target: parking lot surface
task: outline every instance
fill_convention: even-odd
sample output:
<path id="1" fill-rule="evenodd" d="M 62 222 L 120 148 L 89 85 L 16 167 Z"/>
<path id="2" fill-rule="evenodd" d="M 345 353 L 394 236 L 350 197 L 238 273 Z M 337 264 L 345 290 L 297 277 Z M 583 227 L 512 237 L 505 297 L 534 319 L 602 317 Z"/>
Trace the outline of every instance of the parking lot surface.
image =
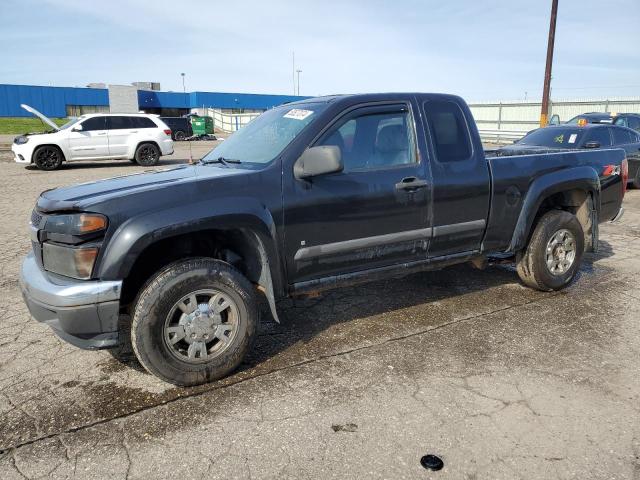
<path id="1" fill-rule="evenodd" d="M 628 191 L 621 223 L 602 225 L 600 252 L 587 255 L 577 281 L 565 291 L 544 294 L 521 286 L 511 265 L 492 265 L 482 272 L 465 265 L 327 293 L 320 297 L 280 302 L 282 324 L 277 325 L 265 311 L 255 349 L 237 373 L 213 384 L 187 389 L 173 387 L 144 372 L 126 344 L 114 351 L 82 351 L 59 340 L 47 328 L 31 319 L 19 293 L 18 276 L 20 261 L 30 248 L 26 222 L 39 192 L 47 188 L 144 170 L 128 161 L 71 164 L 56 172 L 41 172 L 11 163 L 7 154 L 0 154 L 0 313 L 0 479 L 39 478 L 299 478 L 640 479 L 640 259 L 640 190 Z M 444 460 L 444 469 L 434 473 L 421 468 L 420 457 L 433 452 Z M 184 142 L 161 165 L 184 162 L 189 152 Z M 196 158 L 212 146 L 193 143 Z"/>

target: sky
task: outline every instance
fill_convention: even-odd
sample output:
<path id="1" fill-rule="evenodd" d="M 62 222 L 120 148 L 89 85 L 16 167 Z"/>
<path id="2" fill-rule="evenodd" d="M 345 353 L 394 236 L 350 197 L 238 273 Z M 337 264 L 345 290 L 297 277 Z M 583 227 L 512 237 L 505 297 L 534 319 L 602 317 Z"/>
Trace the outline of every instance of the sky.
<path id="1" fill-rule="evenodd" d="M 92 81 L 126 85 L 136 81 L 159 81 L 163 90 L 181 91 L 184 71 L 187 91 L 204 91 L 293 94 L 292 51 L 300 74 L 300 94 L 312 96 L 339 93 L 410 91 L 456 93 L 471 101 L 540 99 L 542 91 L 551 0 L 474 0 L 312 1 L 244 0 L 222 2 L 201 0 L 98 1 L 90 0 L 0 0 L 0 83 L 64 86 L 84 86 Z M 559 0 L 552 86 L 552 99 L 597 97 L 640 96 L 640 0 Z"/>

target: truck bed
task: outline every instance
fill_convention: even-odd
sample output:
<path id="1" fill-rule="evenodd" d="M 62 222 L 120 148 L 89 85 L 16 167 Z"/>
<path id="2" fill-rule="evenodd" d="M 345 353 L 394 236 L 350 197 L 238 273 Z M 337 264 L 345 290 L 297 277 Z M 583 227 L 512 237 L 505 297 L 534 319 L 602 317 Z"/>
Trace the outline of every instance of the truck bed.
<path id="1" fill-rule="evenodd" d="M 564 176 L 567 182 L 571 182 L 572 174 L 579 170 L 583 175 L 592 175 L 595 179 L 599 179 L 597 188 L 600 192 L 599 222 L 609 221 L 617 215 L 623 193 L 623 182 L 620 174 L 604 176 L 605 167 L 609 165 L 620 167 L 627 154 L 621 149 L 606 149 L 608 150 L 575 151 L 507 156 L 487 157 L 492 179 L 492 198 L 487 229 L 483 245 L 483 250 L 503 250 L 509 246 L 503 243 L 515 229 L 522 209 L 533 199 L 540 196 L 540 189 L 545 187 L 552 180 L 556 183 Z"/>

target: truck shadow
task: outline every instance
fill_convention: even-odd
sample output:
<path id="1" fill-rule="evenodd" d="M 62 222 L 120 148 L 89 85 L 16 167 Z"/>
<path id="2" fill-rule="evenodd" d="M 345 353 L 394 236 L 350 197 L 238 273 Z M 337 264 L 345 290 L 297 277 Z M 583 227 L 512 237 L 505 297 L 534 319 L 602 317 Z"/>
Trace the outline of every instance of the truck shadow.
<path id="1" fill-rule="evenodd" d="M 261 302 L 261 318 L 254 346 L 240 368 L 240 372 L 255 369 L 257 374 L 266 369 L 277 369 L 296 362 L 299 358 L 328 355 L 350 348 L 356 338 L 368 342 L 375 342 L 390 336 L 401 336 L 405 333 L 444 322 L 436 313 L 445 311 L 438 303 L 444 300 L 484 291 L 507 284 L 518 284 L 518 278 L 514 268 L 502 265 L 490 266 L 482 272 L 467 265 L 459 265 L 436 271 L 415 273 L 405 277 L 386 280 L 327 292 L 318 296 L 283 300 L 278 303 L 279 324 L 272 318 L 265 300 Z M 129 317 L 122 315 L 121 322 L 122 343 L 119 348 L 110 350 L 113 357 L 122 364 L 139 371 L 144 371 L 133 354 L 129 336 Z M 340 325 L 344 328 L 337 340 L 334 335 L 325 335 L 326 331 Z M 461 309 L 468 310 L 477 306 L 461 299 Z M 447 317 L 456 313 L 456 302 L 443 313 Z M 410 324 L 405 324 L 404 316 L 411 317 Z M 405 309 L 413 309 L 410 316 Z"/>
<path id="2" fill-rule="evenodd" d="M 281 323 L 275 322 L 264 299 L 261 299 L 261 318 L 254 346 L 236 373 L 243 373 L 245 377 L 288 366 L 300 360 L 334 354 L 354 347 L 356 340 L 361 343 L 378 343 L 389 337 L 401 336 L 445 323 L 451 318 L 483 311 L 491 304 L 504 305 L 505 290 L 493 290 L 509 284 L 513 286 L 520 284 L 513 264 L 491 265 L 481 272 L 467 264 L 453 266 L 437 271 L 429 271 L 326 292 L 317 296 L 288 299 L 278 302 L 278 312 Z M 121 316 L 122 345 L 110 351 L 120 365 L 144 372 L 133 353 L 129 335 L 129 316 Z M 577 276 L 591 275 L 596 268 L 608 271 L 608 267 L 594 266 L 598 261 L 614 254 L 609 242 L 601 241 L 598 253 L 585 255 L 581 269 Z M 508 295 L 522 297 L 522 303 L 542 293 L 523 287 L 508 290 Z M 486 291 L 488 296 L 472 295 Z M 440 304 L 448 299 L 446 306 Z"/>

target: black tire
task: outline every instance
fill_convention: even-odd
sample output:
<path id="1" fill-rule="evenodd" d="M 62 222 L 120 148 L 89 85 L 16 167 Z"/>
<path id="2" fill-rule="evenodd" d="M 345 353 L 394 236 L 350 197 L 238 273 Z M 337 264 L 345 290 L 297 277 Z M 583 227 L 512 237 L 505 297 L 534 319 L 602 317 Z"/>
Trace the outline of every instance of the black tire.
<path id="1" fill-rule="evenodd" d="M 632 180 L 631 183 L 633 188 L 638 189 L 640 189 L 640 168 L 638 168 L 638 169 L 635 176 Z"/>
<path id="2" fill-rule="evenodd" d="M 40 170 L 51 171 L 60 168 L 64 159 L 62 152 L 57 146 L 42 146 L 37 148 L 36 148 L 33 154 L 33 160 L 35 164 Z"/>
<path id="3" fill-rule="evenodd" d="M 142 166 L 153 166 L 158 164 L 160 156 L 160 150 L 155 144 L 151 143 L 141 143 L 137 148 L 135 154 L 135 159 L 138 164 Z"/>
<path id="4" fill-rule="evenodd" d="M 554 210 L 546 213 L 539 219 L 528 245 L 525 250 L 518 253 L 516 265 L 518 274 L 523 283 L 529 287 L 543 291 L 559 290 L 567 286 L 574 278 L 579 269 L 584 251 L 584 234 L 580 223 L 574 215 L 565 211 Z M 557 255 L 565 255 L 564 260 L 557 263 L 557 269 L 554 273 L 548 263 L 554 264 Z M 574 255 L 569 264 L 570 250 L 565 247 L 573 243 Z M 566 246 L 563 242 L 551 244 L 553 240 L 564 237 L 566 241 Z M 568 236 L 562 232 L 569 232 Z"/>
<path id="5" fill-rule="evenodd" d="M 179 141 L 184 141 L 186 137 L 185 132 L 181 130 L 178 130 L 174 132 L 174 140 Z"/>
<path id="6" fill-rule="evenodd" d="M 134 164 L 137 164 L 137 160 L 135 158 L 133 159 L 129 159 L 130 162 Z"/>
<path id="7" fill-rule="evenodd" d="M 213 381 L 227 375 L 237 368 L 249 350 L 255 337 L 258 319 L 258 303 L 253 286 L 243 275 L 227 263 L 209 258 L 194 258 L 176 262 L 167 266 L 152 277 L 140 291 L 134 305 L 131 330 L 132 346 L 139 361 L 147 371 L 170 383 L 181 386 L 191 386 Z M 220 341 L 223 349 L 209 359 L 207 354 L 204 358 L 187 358 L 184 352 L 187 344 L 189 351 L 195 334 L 189 334 L 183 323 L 184 337 L 176 342 L 169 335 L 168 331 L 177 326 L 168 322 L 177 314 L 182 321 L 192 315 L 175 310 L 177 305 L 185 306 L 180 300 L 210 289 L 218 292 L 235 304 L 235 333 L 231 333 L 228 341 L 222 342 L 212 335 L 206 342 L 215 342 L 206 348 L 213 350 Z M 207 304 L 198 299 L 196 311 Z M 207 320 L 212 317 L 204 315 L 200 319 Z"/>

